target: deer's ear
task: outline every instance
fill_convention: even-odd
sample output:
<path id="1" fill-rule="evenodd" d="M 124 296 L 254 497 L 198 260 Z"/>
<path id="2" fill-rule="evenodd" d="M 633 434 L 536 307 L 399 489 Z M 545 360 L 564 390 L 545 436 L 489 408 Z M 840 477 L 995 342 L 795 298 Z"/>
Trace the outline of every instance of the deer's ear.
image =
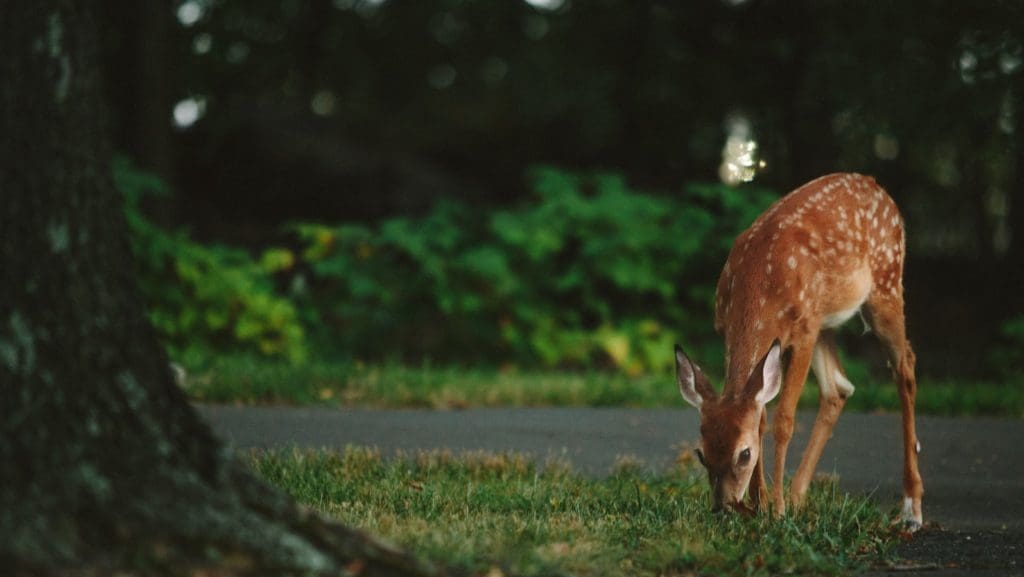
<path id="1" fill-rule="evenodd" d="M 699 411 L 706 400 L 713 399 L 715 394 L 707 378 L 698 366 L 689 359 L 679 345 L 675 345 L 675 358 L 677 381 L 682 397 Z"/>
<path id="2" fill-rule="evenodd" d="M 757 375 L 757 370 L 750 380 L 757 381 L 756 377 L 760 376 L 760 385 L 755 392 L 755 401 L 763 406 L 775 398 L 781 390 L 783 372 L 782 370 L 781 345 L 777 338 L 760 364 L 760 375 Z"/>

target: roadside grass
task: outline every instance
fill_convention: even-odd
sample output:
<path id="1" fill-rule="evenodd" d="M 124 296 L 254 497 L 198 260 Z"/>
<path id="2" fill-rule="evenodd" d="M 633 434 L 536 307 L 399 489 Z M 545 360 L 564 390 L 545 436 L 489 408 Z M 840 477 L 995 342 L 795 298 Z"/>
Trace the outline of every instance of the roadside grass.
<path id="1" fill-rule="evenodd" d="M 201 402 L 256 404 L 269 403 L 380 407 L 462 408 L 478 406 L 625 406 L 645 407 L 670 406 L 681 400 L 672 378 L 644 377 L 631 378 L 612 373 L 527 372 L 490 369 L 423 366 L 413 367 L 391 364 L 368 366 L 354 363 L 314 362 L 298 365 L 254 359 L 250 357 L 227 357 L 218 360 L 208 369 L 189 376 L 187 390 L 193 399 Z"/>
<path id="2" fill-rule="evenodd" d="M 888 558 L 897 537 L 888 517 L 866 498 L 840 492 L 834 479 L 819 480 L 812 485 L 807 507 L 797 515 L 776 521 L 766 514 L 752 518 L 711 513 L 706 479 L 685 462 L 674 472 L 655 476 L 628 458 L 609 478 L 593 479 L 578 475 L 562 462 L 537 463 L 518 454 L 428 452 L 383 459 L 377 450 L 349 447 L 342 452 L 302 450 L 246 453 L 246 458 L 257 473 L 304 504 L 406 548 L 425 559 L 469 574 L 647 576 L 698 573 L 713 575 L 833 575 L 853 572 Z"/>
<path id="3" fill-rule="evenodd" d="M 186 387 L 191 399 L 201 402 L 251 405 L 266 404 L 311 405 L 346 407 L 408 408 L 413 407 L 447 409 L 508 406 L 653 407 L 684 407 L 672 375 L 631 377 L 607 372 L 547 372 L 430 366 L 410 367 L 393 364 L 365 365 L 354 363 L 316 361 L 299 365 L 242 357 L 226 357 L 217 360 L 209 367 L 189 374 Z M 987 383 L 941 382 L 925 380 L 919 383 L 916 407 L 919 414 L 1024 416 L 1024 383 Z M 877 382 L 863 377 L 858 379 L 856 391 L 847 404 L 847 411 L 899 411 L 899 397 L 895 385 L 888 381 Z M 818 394 L 812 378 L 803 392 L 801 407 L 816 407 Z"/>

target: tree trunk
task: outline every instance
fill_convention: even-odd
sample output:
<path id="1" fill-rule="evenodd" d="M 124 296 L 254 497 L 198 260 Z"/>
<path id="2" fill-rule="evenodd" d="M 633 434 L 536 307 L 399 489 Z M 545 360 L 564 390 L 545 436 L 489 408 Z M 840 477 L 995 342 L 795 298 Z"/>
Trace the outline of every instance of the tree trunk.
<path id="1" fill-rule="evenodd" d="M 155 574 L 182 574 L 216 566 L 219 574 L 336 574 L 346 569 L 365 574 L 424 574 L 433 571 L 409 557 L 303 509 L 247 472 L 218 443 L 173 382 L 165 356 L 146 320 L 136 287 L 119 196 L 112 186 L 101 102 L 92 3 L 67 0 L 6 0 L 0 4 L 0 21 L 8 24 L 0 38 L 0 267 L 0 564 L 14 574 L 106 574 L 124 570 Z"/>

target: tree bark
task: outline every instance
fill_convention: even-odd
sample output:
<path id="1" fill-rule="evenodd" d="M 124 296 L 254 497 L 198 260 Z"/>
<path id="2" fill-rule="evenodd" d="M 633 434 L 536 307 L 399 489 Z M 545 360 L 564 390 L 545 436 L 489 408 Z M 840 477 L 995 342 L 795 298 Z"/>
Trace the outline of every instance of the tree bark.
<path id="1" fill-rule="evenodd" d="M 120 197 L 112 186 L 100 91 L 92 3 L 67 0 L 10 0 L 0 3 L 0 21 L 8 24 L 0 38 L 0 227 L 0 564 L 14 574 L 105 574 L 125 571 L 152 574 L 187 574 L 216 566 L 218 574 L 430 574 L 435 570 L 402 553 L 305 510 L 243 469 L 212 435 L 173 382 L 164 353 L 147 321 L 135 284 Z"/>

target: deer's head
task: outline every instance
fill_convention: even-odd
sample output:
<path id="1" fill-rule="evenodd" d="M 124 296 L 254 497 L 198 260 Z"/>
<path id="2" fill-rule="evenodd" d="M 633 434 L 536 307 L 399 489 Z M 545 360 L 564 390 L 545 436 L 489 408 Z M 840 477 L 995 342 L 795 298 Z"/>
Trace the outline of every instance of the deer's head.
<path id="1" fill-rule="evenodd" d="M 707 471 L 713 494 L 713 505 L 716 510 L 727 508 L 742 508 L 742 502 L 748 488 L 754 468 L 758 461 L 761 449 L 760 422 L 765 405 L 779 393 L 782 381 L 781 348 L 779 342 L 775 341 L 768 352 L 752 372 L 745 384 L 720 396 L 716 394 L 709 381 L 699 367 L 689 359 L 677 344 L 675 351 L 678 386 L 683 398 L 700 411 L 700 445 L 696 453 Z"/>

